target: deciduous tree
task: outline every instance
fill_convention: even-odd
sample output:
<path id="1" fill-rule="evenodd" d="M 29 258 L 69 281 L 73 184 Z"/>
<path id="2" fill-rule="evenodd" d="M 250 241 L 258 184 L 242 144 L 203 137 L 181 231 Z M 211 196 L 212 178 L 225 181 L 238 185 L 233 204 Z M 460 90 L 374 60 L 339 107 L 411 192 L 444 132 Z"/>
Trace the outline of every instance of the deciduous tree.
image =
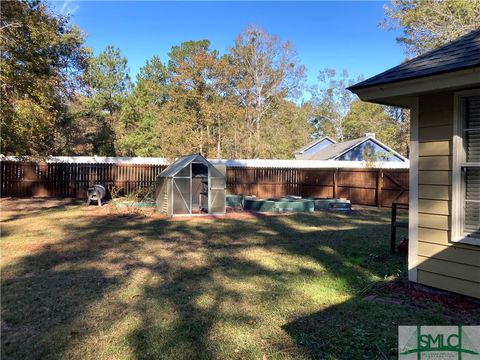
<path id="1" fill-rule="evenodd" d="M 385 5 L 385 18 L 382 25 L 388 28 L 402 28 L 404 35 L 397 38 L 398 42 L 403 45 L 408 56 L 415 56 L 436 48 L 457 38 L 462 35 L 479 28 L 480 24 L 480 0 L 392 0 L 390 6 Z"/>
<path id="2" fill-rule="evenodd" d="M 115 142 L 117 138 L 116 134 L 124 129 L 125 125 L 120 123 L 120 114 L 126 100 L 131 91 L 131 83 L 126 58 L 121 56 L 120 50 L 112 46 L 108 46 L 98 56 L 89 58 L 88 68 L 84 76 L 85 82 L 87 86 L 85 93 L 80 93 L 77 100 L 79 103 L 78 110 L 74 114 L 77 119 L 79 130 L 84 132 L 84 139 L 91 144 L 91 150 L 94 154 L 111 156 L 115 155 Z"/>
<path id="3" fill-rule="evenodd" d="M 117 154 L 125 156 L 163 156 L 159 146 L 160 141 L 169 141 L 170 132 L 159 132 L 157 125 L 158 122 L 164 121 L 160 114 L 162 114 L 162 107 L 168 102 L 169 74 L 167 68 L 156 55 L 139 70 L 133 91 L 124 101 L 120 117 L 119 126 L 116 127 L 116 132 L 117 138 L 115 144 L 115 149 Z"/>
<path id="4" fill-rule="evenodd" d="M 349 140 L 362 137 L 367 133 L 375 133 L 375 137 L 395 150 L 405 155 L 408 144 L 408 138 L 402 132 L 403 129 L 401 119 L 397 119 L 393 117 L 391 112 L 384 106 L 376 104 L 364 102 L 356 99 L 351 105 L 349 111 L 342 121 L 346 136 L 345 140 Z"/>
<path id="5" fill-rule="evenodd" d="M 84 36 L 78 28 L 70 25 L 67 18 L 58 16 L 49 10 L 46 5 L 38 1 L 25 1 L 17 0 L 2 2 L 0 28 L 0 92 L 1 118 L 0 123 L 2 132 L 0 145 L 3 154 L 18 155 L 42 155 L 64 153 L 67 149 L 66 131 L 70 121 L 66 109 L 74 91 L 81 87 L 81 75 L 90 51 L 83 46 Z"/>
<path id="6" fill-rule="evenodd" d="M 230 50 L 229 54 L 230 60 L 235 70 L 233 81 L 236 94 L 239 98 L 244 109 L 244 115 L 246 123 L 246 129 L 249 133 L 248 139 L 249 153 L 250 157 L 257 157 L 261 151 L 261 126 L 265 117 L 271 115 L 272 105 L 282 99 L 293 99 L 299 94 L 303 84 L 304 74 L 304 67 L 300 64 L 295 51 L 291 43 L 282 41 L 277 37 L 269 34 L 261 28 L 250 26 L 236 38 L 235 44 Z"/>
<path id="7" fill-rule="evenodd" d="M 349 135 L 345 133 L 343 121 L 350 108 L 351 104 L 357 97 L 345 88 L 359 81 L 363 78 L 361 76 L 356 79 L 350 79 L 347 69 L 339 73 L 335 69 L 327 68 L 319 72 L 318 79 L 319 84 L 310 88 L 312 96 L 311 101 L 313 108 L 312 122 L 316 129 L 315 137 L 328 136 L 339 141 L 344 141 Z"/>

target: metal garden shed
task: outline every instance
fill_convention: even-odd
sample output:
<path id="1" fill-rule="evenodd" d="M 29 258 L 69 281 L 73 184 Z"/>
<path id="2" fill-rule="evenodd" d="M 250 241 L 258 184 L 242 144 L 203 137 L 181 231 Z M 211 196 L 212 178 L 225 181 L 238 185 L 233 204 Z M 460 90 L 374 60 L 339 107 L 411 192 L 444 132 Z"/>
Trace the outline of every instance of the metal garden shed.
<path id="1" fill-rule="evenodd" d="M 157 211 L 170 216 L 200 214 L 225 214 L 226 174 L 226 170 L 225 166 L 214 166 L 200 154 L 192 154 L 178 159 L 158 175 L 157 182 L 156 197 Z"/>

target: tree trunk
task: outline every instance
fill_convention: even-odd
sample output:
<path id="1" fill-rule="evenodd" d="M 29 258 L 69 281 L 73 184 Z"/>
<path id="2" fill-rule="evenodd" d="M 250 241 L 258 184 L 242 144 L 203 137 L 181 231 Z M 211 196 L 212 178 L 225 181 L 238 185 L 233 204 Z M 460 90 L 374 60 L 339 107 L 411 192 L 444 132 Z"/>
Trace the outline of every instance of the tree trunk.
<path id="1" fill-rule="evenodd" d="M 206 125 L 206 129 L 207 137 L 205 147 L 205 153 L 207 157 L 210 155 L 210 128 L 208 124 Z"/>
<path id="2" fill-rule="evenodd" d="M 200 134 L 199 149 L 199 153 L 203 155 L 203 128 L 204 127 L 200 126 Z"/>
<path id="3" fill-rule="evenodd" d="M 221 129 L 220 122 L 220 118 L 217 114 L 217 159 L 220 159 L 221 157 Z"/>

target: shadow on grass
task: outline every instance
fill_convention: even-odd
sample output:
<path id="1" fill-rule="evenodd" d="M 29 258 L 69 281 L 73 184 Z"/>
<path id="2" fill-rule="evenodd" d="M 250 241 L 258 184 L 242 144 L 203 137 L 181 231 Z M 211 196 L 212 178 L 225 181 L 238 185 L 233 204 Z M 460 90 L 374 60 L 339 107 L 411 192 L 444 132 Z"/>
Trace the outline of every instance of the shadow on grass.
<path id="1" fill-rule="evenodd" d="M 41 215 L 44 215 L 49 212 L 53 212 L 64 211 L 75 206 L 81 205 L 82 201 L 78 199 L 62 198 L 43 198 L 40 197 L 36 198 L 23 199 L 9 198 L 2 198 L 0 204 L 1 212 L 15 212 L 14 214 L 10 214 L 6 216 L 2 213 L 1 223 L 13 222 L 25 218 L 29 218 Z"/>
<path id="2" fill-rule="evenodd" d="M 400 281 L 395 281 L 402 292 L 397 294 L 393 286 L 375 291 L 369 295 L 356 296 L 344 302 L 296 319 L 282 326 L 282 327 L 298 345 L 306 349 L 313 359 L 398 359 L 398 325 L 476 325 L 480 320 L 480 305 L 472 299 L 452 294 L 438 295 L 438 291 L 434 290 L 430 293 L 425 289 L 416 290 L 413 284 Z M 421 298 L 415 297 L 415 293 L 420 294 Z"/>
<path id="3" fill-rule="evenodd" d="M 175 221 L 144 219 L 131 219 L 116 216 L 83 218 L 78 221 L 60 224 L 65 234 L 62 241 L 49 245 L 3 269 L 2 286 L 2 359 L 44 358 L 87 358 L 102 357 L 147 359 L 168 358 L 258 358 L 265 354 L 274 354 L 278 357 L 308 357 L 318 350 L 307 346 L 306 351 L 292 344 L 289 337 L 315 339 L 316 333 L 307 336 L 310 320 L 293 320 L 282 330 L 281 326 L 298 315 L 322 307 L 321 301 L 335 302 L 328 294 L 353 297 L 378 279 L 396 272 L 403 267 L 400 257 L 387 255 L 388 225 L 386 212 L 374 211 L 350 216 L 335 213 L 257 218 L 253 220 Z M 327 292 L 320 302 L 311 299 L 314 290 Z M 326 316 L 333 317 L 341 313 L 331 308 Z M 365 327 L 375 326 L 374 320 Z"/>

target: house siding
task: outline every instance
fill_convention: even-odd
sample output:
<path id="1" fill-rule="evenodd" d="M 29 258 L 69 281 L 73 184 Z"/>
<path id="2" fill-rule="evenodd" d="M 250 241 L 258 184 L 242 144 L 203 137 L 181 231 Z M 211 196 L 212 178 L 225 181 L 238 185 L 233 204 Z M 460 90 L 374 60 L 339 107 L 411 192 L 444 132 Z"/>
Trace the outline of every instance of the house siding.
<path id="1" fill-rule="evenodd" d="M 450 93 L 426 95 L 419 98 L 419 126 L 418 191 L 418 225 L 417 282 L 434 287 L 475 297 L 480 298 L 480 246 L 451 242 L 452 190 L 452 150 L 454 103 L 454 94 Z"/>

